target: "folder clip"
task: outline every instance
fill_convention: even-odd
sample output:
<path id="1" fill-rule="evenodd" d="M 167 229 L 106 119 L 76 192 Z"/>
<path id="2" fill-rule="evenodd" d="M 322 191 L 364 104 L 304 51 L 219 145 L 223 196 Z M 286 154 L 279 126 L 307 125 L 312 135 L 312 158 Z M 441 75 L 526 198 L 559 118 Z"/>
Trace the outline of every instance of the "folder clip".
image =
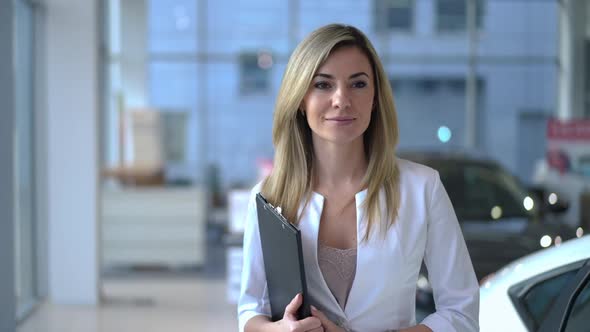
<path id="1" fill-rule="evenodd" d="M 272 208 L 274 210 L 282 217 L 284 218 L 284 216 L 282 214 L 282 208 L 280 206 L 276 207 L 274 207 L 271 203 L 267 202 L 266 204 Z"/>

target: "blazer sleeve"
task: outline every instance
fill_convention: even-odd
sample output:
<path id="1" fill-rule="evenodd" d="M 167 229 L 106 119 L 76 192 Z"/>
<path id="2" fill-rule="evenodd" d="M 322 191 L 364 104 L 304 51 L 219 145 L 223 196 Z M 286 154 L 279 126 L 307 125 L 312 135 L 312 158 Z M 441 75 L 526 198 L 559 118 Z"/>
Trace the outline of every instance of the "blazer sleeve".
<path id="1" fill-rule="evenodd" d="M 239 327 L 239 331 L 243 332 L 247 321 L 253 317 L 259 315 L 271 316 L 270 304 L 268 296 L 267 286 L 258 225 L 258 219 L 255 198 L 260 189 L 260 185 L 256 185 L 252 191 L 250 197 L 244 228 L 243 253 L 243 264 L 242 268 L 240 292 L 237 309 Z"/>
<path id="2" fill-rule="evenodd" d="M 435 172 L 433 178 L 430 182 L 431 192 L 428 202 L 428 213 L 427 240 L 424 261 L 428 270 L 430 283 L 433 290 L 436 312 L 426 317 L 421 323 L 436 331 L 449 331 L 464 332 L 479 331 L 479 285 L 473 267 L 454 209 L 441 181 L 438 172 Z"/>

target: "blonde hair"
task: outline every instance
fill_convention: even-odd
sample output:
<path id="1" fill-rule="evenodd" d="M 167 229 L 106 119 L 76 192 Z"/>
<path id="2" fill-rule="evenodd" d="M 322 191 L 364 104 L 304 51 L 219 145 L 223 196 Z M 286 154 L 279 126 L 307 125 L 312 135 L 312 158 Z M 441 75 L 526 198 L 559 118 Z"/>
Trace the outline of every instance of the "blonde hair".
<path id="1" fill-rule="evenodd" d="M 298 45 L 289 59 L 276 102 L 273 124 L 273 143 L 275 147 L 274 167 L 272 172 L 263 182 L 261 191 L 268 201 L 277 206 L 281 206 L 285 217 L 295 224 L 299 223 L 303 210 L 299 210 L 303 201 L 305 208 L 311 197 L 314 160 L 311 130 L 299 108 L 316 72 L 335 49 L 343 47 L 356 47 L 366 55 L 373 69 L 375 90 L 374 108 L 369 125 L 364 134 L 364 143 L 368 167 L 362 182 L 362 188 L 368 188 L 364 205 L 368 224 L 362 241 L 367 241 L 377 219 L 382 221 L 383 230 L 387 230 L 397 218 L 399 205 L 399 170 L 396 162 L 395 151 L 399 135 L 397 119 L 391 88 L 386 74 L 375 50 L 365 35 L 355 27 L 337 24 L 330 24 L 314 31 Z M 385 204 L 386 218 L 381 217 L 381 206 Z M 385 193 L 385 202 L 380 202 L 380 190 Z"/>

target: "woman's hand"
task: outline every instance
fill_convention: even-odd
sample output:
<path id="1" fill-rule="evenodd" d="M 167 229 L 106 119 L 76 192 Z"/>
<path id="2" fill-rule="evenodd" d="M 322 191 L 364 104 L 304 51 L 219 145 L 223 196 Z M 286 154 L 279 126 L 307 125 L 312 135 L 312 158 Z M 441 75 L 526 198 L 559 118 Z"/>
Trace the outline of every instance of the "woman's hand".
<path id="1" fill-rule="evenodd" d="M 345 330 L 334 323 L 327 318 L 323 313 L 313 306 L 311 306 L 312 317 L 315 317 L 320 320 L 322 326 L 325 332 L 346 332 L 346 330 Z"/>
<path id="2" fill-rule="evenodd" d="M 278 331 L 293 332 L 324 332 L 325 330 L 322 326 L 321 320 L 316 317 L 308 317 L 301 320 L 297 320 L 297 309 L 301 306 L 302 302 L 302 295 L 298 293 L 286 307 L 284 315 L 281 320 L 276 322 L 276 326 L 278 327 Z"/>

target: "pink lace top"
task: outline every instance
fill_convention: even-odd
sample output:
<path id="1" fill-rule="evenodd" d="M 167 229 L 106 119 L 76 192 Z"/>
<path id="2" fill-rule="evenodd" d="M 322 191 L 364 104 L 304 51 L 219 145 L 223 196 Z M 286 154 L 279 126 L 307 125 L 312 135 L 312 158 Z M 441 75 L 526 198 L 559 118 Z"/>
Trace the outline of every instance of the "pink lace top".
<path id="1" fill-rule="evenodd" d="M 354 280 L 356 270 L 357 248 L 343 249 L 334 248 L 320 243 L 318 247 L 318 261 L 319 267 L 328 286 L 341 308 L 344 310 L 351 287 Z"/>

